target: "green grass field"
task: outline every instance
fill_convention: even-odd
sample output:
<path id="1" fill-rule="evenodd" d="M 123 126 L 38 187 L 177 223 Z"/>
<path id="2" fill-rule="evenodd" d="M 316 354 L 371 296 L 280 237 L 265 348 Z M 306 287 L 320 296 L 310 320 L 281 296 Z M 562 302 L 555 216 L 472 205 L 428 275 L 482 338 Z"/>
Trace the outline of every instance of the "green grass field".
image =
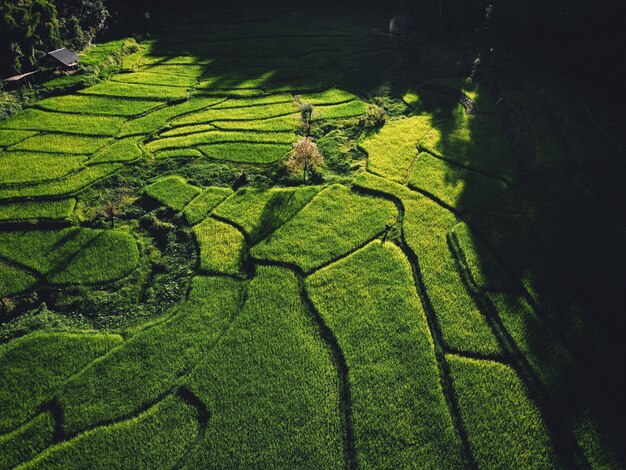
<path id="1" fill-rule="evenodd" d="M 246 9 L 220 4 L 137 39 L 121 38 L 86 49 L 82 64 L 107 70 L 100 81 L 80 73 L 47 82 L 48 95 L 0 123 L 0 468 L 157 468 L 484 469 L 624 469 L 623 424 L 626 391 L 619 383 L 626 227 L 619 186 L 626 172 L 620 153 L 590 123 L 566 120 L 538 88 L 468 76 L 454 67 L 473 45 L 434 37 L 413 51 L 413 41 L 388 36 L 379 18 L 288 14 L 251 1 Z M 305 136 L 317 144 L 325 162 L 291 172 L 285 163 L 296 142 Z M 383 118 L 371 123 L 375 106 L 385 109 Z"/>

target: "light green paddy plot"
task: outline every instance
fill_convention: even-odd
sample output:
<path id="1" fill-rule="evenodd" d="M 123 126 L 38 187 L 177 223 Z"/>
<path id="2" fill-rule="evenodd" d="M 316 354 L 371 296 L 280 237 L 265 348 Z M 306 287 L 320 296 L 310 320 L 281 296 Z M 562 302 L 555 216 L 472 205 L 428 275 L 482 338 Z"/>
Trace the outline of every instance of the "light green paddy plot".
<path id="1" fill-rule="evenodd" d="M 73 113 L 115 115 L 119 116 L 130 117 L 142 114 L 163 104 L 165 101 L 128 99 L 96 96 L 87 96 L 75 94 L 48 98 L 37 102 L 36 107 L 51 111 Z"/>
<path id="2" fill-rule="evenodd" d="M 399 119 L 388 122 L 381 128 L 368 136 L 360 142 L 361 147 L 368 153 L 367 167 L 369 171 L 397 182 L 404 183 L 411 175 L 411 166 L 418 156 L 417 142 L 432 129 L 432 119 L 424 116 L 416 116 L 408 118 Z"/>
<path id="3" fill-rule="evenodd" d="M 199 247 L 200 255 L 200 269 L 205 272 L 210 273 L 218 273 L 232 275 L 242 275 L 242 266 L 245 242 L 244 236 L 236 227 L 218 220 L 209 217 L 194 227 L 193 232 Z"/>
<path id="4" fill-rule="evenodd" d="M 101 136 L 114 136 L 119 130 L 125 119 L 119 117 L 84 115 L 52 112 L 34 109 L 27 109 L 0 123 L 0 128 L 6 129 L 27 130 L 46 132 L 56 132 L 72 134 L 77 134 Z"/>
<path id="5" fill-rule="evenodd" d="M 112 80 L 115 82 L 145 85 L 151 85 L 175 87 L 181 87 L 187 89 L 193 86 L 197 83 L 197 78 L 190 76 L 173 75 L 160 73 L 161 67 L 155 67 L 151 73 L 140 72 L 120 74 L 114 76 Z"/>
<path id="6" fill-rule="evenodd" d="M 294 264 L 307 272 L 332 261 L 350 252 L 383 232 L 386 225 L 396 223 L 397 211 L 392 201 L 359 194 L 342 185 L 333 185 L 320 192 L 297 216 L 275 231 L 271 237 L 261 242 L 251 250 L 252 256 L 259 259 L 280 261 Z"/>
<path id="7" fill-rule="evenodd" d="M 14 130 L 0 129 L 0 147 L 7 147 L 15 144 L 29 137 L 35 136 L 38 133 L 34 131 L 22 131 Z"/>
<path id="8" fill-rule="evenodd" d="M 290 144 L 295 140 L 295 136 L 291 133 L 257 132 L 247 132 L 235 131 L 229 132 L 214 130 L 198 132 L 172 137 L 163 137 L 149 142 L 145 144 L 145 148 L 151 152 L 156 152 L 167 149 L 192 147 L 213 144 L 237 143 L 252 144 L 259 144 L 263 143 L 274 144 Z"/>
<path id="9" fill-rule="evenodd" d="M 0 184 L 31 183 L 57 179 L 66 175 L 76 170 L 87 160 L 87 156 L 43 153 L 27 152 L 0 152 Z"/>
<path id="10" fill-rule="evenodd" d="M 201 193 L 201 189 L 195 186 L 188 184 L 185 179 L 179 176 L 168 176 L 159 179 L 146 187 L 144 191 L 147 196 L 155 200 L 176 212 L 182 211 L 188 203 Z"/>
<path id="11" fill-rule="evenodd" d="M 101 83 L 79 91 L 80 94 L 87 95 L 94 95 L 116 97 L 142 98 L 146 99 L 163 100 L 172 100 L 181 99 L 185 97 L 187 93 L 187 89 L 183 87 L 155 85 L 124 83 L 110 81 Z"/>
<path id="12" fill-rule="evenodd" d="M 252 188 L 242 188 L 219 205 L 213 212 L 216 216 L 227 220 L 240 229 L 255 243 L 271 234 L 279 227 L 291 219 L 316 196 L 320 189 L 317 185 L 297 188 L 274 188 L 267 190 Z"/>
<path id="13" fill-rule="evenodd" d="M 120 465 L 131 467 L 169 468 L 178 463 L 192 447 L 202 430 L 200 425 L 198 409 L 180 396 L 176 394 L 171 394 L 147 410 L 126 420 L 92 429 L 74 438 L 51 447 L 32 460 L 18 467 L 22 469 L 49 468 L 66 468 L 78 465 L 84 468 L 110 468 Z"/>
<path id="14" fill-rule="evenodd" d="M 184 210 L 184 214 L 187 224 L 194 225 L 201 221 L 208 216 L 210 212 L 229 196 L 233 193 L 230 188 L 214 187 L 208 187 L 198 196 L 187 205 Z"/>
<path id="15" fill-rule="evenodd" d="M 57 180 L 13 187 L 0 188 L 0 201 L 28 198 L 30 197 L 47 198 L 54 196 L 58 197 L 74 195 L 100 180 L 113 174 L 122 168 L 122 164 L 99 164 L 81 168 L 68 176 Z"/>
<path id="16" fill-rule="evenodd" d="M 129 273 L 138 264 L 139 254 L 136 241 L 130 234 L 115 230 L 105 230 L 73 227 L 64 229 L 28 230 L 5 231 L 0 236 L 0 255 L 42 275 L 52 284 L 92 284 L 117 279 Z"/>
<path id="17" fill-rule="evenodd" d="M 409 187 L 428 193 L 452 208 L 462 210 L 478 205 L 482 202 L 497 195 L 506 189 L 506 184 L 500 179 L 470 170 L 439 159 L 425 152 L 421 152 L 417 157 L 412 167 L 412 173 L 409 180 Z"/>
<path id="18" fill-rule="evenodd" d="M 15 266 L 14 263 L 8 264 L 4 261 L 0 259 L 0 296 L 10 296 L 21 293 L 28 290 L 36 284 L 37 279 L 34 275 Z"/>
<path id="19" fill-rule="evenodd" d="M 220 143 L 201 145 L 197 147 L 203 154 L 210 158 L 238 163 L 246 163 L 262 165 L 270 164 L 287 157 L 292 145 L 286 143 L 282 144 L 269 143 L 257 142 L 259 143 L 239 142 L 232 143 Z"/>
<path id="20" fill-rule="evenodd" d="M 422 307 L 416 291 L 410 264 L 400 249 L 391 242 L 374 241 L 347 257 L 314 273 L 306 281 L 306 287 L 323 320 L 334 334 L 347 362 L 357 465 L 366 468 L 405 468 L 414 466 L 420 468 L 460 468 L 463 464 L 461 445 L 442 393 L 433 343 Z"/>
<path id="21" fill-rule="evenodd" d="M 89 165 L 104 163 L 129 162 L 135 161 L 144 154 L 139 145 L 143 139 L 139 137 L 129 137 L 131 138 L 121 139 L 105 147 L 99 151 L 89 159 Z"/>
<path id="22" fill-rule="evenodd" d="M 24 140 L 10 148 L 10 150 L 23 151 L 74 154 L 85 155 L 93 153 L 106 145 L 112 141 L 112 139 L 101 137 L 96 137 L 55 133 L 46 133 L 37 135 Z"/>
<path id="23" fill-rule="evenodd" d="M 175 117 L 199 110 L 204 109 L 224 101 L 224 98 L 206 98 L 194 97 L 194 98 L 179 104 L 174 104 L 159 108 L 140 117 L 135 119 L 129 120 L 123 125 L 118 137 L 137 136 L 144 136 L 160 129 L 167 125 Z"/>

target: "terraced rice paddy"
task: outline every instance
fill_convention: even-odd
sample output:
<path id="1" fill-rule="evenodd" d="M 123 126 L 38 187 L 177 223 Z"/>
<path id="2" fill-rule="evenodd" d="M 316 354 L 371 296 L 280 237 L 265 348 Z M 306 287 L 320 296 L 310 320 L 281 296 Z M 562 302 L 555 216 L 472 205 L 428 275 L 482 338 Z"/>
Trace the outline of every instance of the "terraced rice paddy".
<path id="1" fill-rule="evenodd" d="M 0 440 L 0 468 L 545 468 L 620 468 L 624 454 L 618 438 L 621 389 L 605 371 L 616 366 L 611 308 L 623 285 L 624 226 L 611 201 L 567 179 L 572 168 L 557 122 L 529 95 L 519 90 L 503 99 L 531 123 L 531 160 L 515 141 L 509 117 L 487 87 L 455 76 L 448 68 L 423 62 L 414 76 L 393 40 L 356 21 L 276 18 L 225 10 L 223 22 L 213 17 L 172 28 L 143 43 L 133 67 L 80 91 L 47 98 L 0 124 L 0 312 Z M 310 134 L 329 153 L 314 185 L 286 175 L 282 162 L 304 129 L 300 104 L 313 104 Z M 386 86 L 397 111 L 382 127 L 364 129 L 360 119 Z M 341 164 L 349 171 L 335 172 L 330 148 L 339 155 L 364 155 Z M 624 175 L 623 161 L 611 160 L 611 168 Z M 143 304 L 155 307 L 137 314 Z"/>

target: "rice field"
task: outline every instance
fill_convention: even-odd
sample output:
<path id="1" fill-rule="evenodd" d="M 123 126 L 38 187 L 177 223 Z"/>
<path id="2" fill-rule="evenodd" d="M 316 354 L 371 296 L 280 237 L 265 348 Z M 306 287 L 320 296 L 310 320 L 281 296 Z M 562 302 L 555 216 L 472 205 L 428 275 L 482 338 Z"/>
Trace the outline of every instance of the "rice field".
<path id="1" fill-rule="evenodd" d="M 0 468 L 510 468 L 622 468 L 620 405 L 624 404 L 616 345 L 618 303 L 623 289 L 624 224 L 610 202 L 576 181 L 562 124 L 531 91 L 516 90 L 501 98 L 511 105 L 505 110 L 490 87 L 421 60 L 407 66 L 406 52 L 364 20 L 275 17 L 252 7 L 249 13 L 224 7 L 212 16 L 173 25 L 144 41 L 115 75 L 94 85 L 41 99 L 0 124 Z M 290 174 L 284 163 L 296 140 L 305 135 L 318 143 L 326 162 L 308 175 Z M 122 40 L 95 46 L 84 56 L 93 66 L 123 45 Z M 386 108 L 385 124 L 367 125 L 366 114 L 372 104 Z M 526 123 L 532 151 L 527 155 L 510 123 Z M 617 159 L 597 174 L 625 175 L 623 163 Z M 592 158 L 588 164 L 600 169 L 602 161 Z"/>

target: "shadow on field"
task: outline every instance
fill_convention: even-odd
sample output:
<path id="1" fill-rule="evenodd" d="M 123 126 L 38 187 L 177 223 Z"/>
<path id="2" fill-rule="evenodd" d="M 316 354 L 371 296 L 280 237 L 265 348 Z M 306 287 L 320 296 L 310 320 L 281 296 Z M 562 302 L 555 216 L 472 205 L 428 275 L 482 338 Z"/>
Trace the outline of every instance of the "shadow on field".
<path id="1" fill-rule="evenodd" d="M 625 320 L 623 302 L 625 248 L 623 222 L 613 203 L 582 184 L 589 169 L 624 173 L 623 161 L 612 158 L 594 159 L 595 136 L 583 122 L 589 160 L 581 166 L 572 164 L 568 171 L 545 170 L 534 163 L 536 156 L 510 144 L 516 137 L 514 128 L 505 125 L 510 108 L 495 107 L 490 113 L 467 114 L 455 101 L 431 91 L 424 92 L 417 114 L 428 115 L 442 132 L 435 149 L 423 150 L 418 158 L 442 160 L 446 163 L 445 185 L 464 185 L 452 208 L 469 227 L 469 237 L 461 243 L 450 235 L 451 245 L 462 269 L 469 270 L 466 249 L 473 250 L 477 270 L 484 276 L 480 286 L 467 286 L 486 316 L 491 316 L 509 363 L 513 364 L 546 418 L 558 450 L 579 453 L 577 438 L 615 453 L 616 460 L 624 462 L 624 449 L 616 445 L 623 435 L 626 390 L 621 377 Z M 369 18 L 363 24 L 355 20 L 327 20 L 285 7 L 282 15 L 269 15 L 261 9 L 251 11 L 242 22 L 223 14 L 221 21 L 211 24 L 212 12 L 199 12 L 194 18 L 155 37 L 154 56 L 192 56 L 209 64 L 204 75 L 212 80 L 214 89 L 261 88 L 268 93 L 310 91 L 334 86 L 365 98 L 386 86 L 399 96 L 409 84 L 437 77 L 440 67 L 421 74 L 409 50 L 380 31 L 387 22 Z M 271 202 L 263 219 L 269 228 L 255 235 L 261 238 L 270 233 L 273 220 L 268 219 L 274 206 L 286 203 L 282 199 Z M 502 191 L 486 192 L 485 182 L 495 179 L 506 184 Z M 500 278 L 504 269 L 507 280 Z M 484 89 L 476 93 L 490 94 Z"/>
<path id="2" fill-rule="evenodd" d="M 589 161 L 578 166 L 570 160 L 570 169 L 562 171 L 550 170 L 534 164 L 536 153 L 523 156 L 524 146 L 512 146 L 512 154 L 497 148 L 493 135 L 500 132 L 512 143 L 520 130 L 506 125 L 498 131 L 499 123 L 508 121 L 510 108 L 498 107 L 499 116 L 480 114 L 454 118 L 444 125 L 439 149 L 442 155 L 466 167 L 480 169 L 508 180 L 507 190 L 491 198 L 480 198 L 484 191 L 481 182 L 468 177 L 452 165 L 446 176 L 448 185 L 464 184 L 464 188 L 456 202 L 460 219 L 470 227 L 468 240 L 463 244 L 466 250 L 473 248 L 475 267 L 485 278 L 479 286 L 469 286 L 484 314 L 494 318 L 494 333 L 504 347 L 508 361 L 513 364 L 542 411 L 558 452 L 575 455 L 587 461 L 592 454 L 592 465 L 624 463 L 623 432 L 625 423 L 626 387 L 618 371 L 623 369 L 624 346 L 622 336 L 626 324 L 622 296 L 625 280 L 626 244 L 623 219 L 615 208 L 616 201 L 606 201 L 581 183 L 590 169 L 600 166 L 599 161 L 610 161 L 613 169 L 624 175 L 625 167 L 617 151 L 600 159 L 593 157 L 599 137 L 591 132 L 589 123 L 579 122 Z M 459 258 L 461 269 L 472 271 L 455 235 L 449 235 L 451 248 Z M 466 140 L 457 138 L 455 130 L 464 126 Z M 426 112 L 438 117 L 441 108 Z M 508 279 L 502 282 L 502 267 Z"/>

